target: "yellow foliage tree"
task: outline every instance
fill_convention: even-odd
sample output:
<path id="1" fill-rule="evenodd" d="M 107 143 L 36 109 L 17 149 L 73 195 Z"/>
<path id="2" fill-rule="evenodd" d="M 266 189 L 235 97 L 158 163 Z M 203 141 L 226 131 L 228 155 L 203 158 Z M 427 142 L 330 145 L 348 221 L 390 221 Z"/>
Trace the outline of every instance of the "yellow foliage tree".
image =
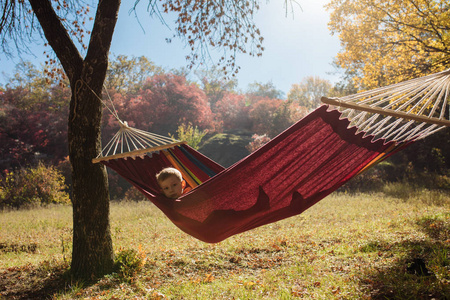
<path id="1" fill-rule="evenodd" d="M 329 25 L 332 32 L 339 35 L 343 49 L 336 57 L 336 64 L 352 76 L 357 89 L 370 89 L 398 82 L 444 70 L 450 67 L 450 4 L 445 0 L 332 0 L 326 7 L 332 13 Z"/>

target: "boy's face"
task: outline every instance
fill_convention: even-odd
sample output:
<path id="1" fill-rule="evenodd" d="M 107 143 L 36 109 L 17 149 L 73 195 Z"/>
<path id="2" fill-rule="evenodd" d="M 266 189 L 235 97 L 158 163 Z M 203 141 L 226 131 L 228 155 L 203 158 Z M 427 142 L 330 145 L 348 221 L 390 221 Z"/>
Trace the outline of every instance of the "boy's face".
<path id="1" fill-rule="evenodd" d="M 185 180 L 181 181 L 175 176 L 170 176 L 166 179 L 158 182 L 161 188 L 163 193 L 166 197 L 174 199 L 179 198 L 182 194 L 185 187 Z"/>

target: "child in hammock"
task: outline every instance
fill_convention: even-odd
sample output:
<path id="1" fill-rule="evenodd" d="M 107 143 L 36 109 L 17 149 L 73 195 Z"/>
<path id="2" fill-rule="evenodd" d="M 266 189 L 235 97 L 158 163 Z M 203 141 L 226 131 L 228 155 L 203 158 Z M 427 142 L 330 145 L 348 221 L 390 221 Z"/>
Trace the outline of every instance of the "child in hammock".
<path id="1" fill-rule="evenodd" d="M 168 167 L 160 171 L 156 176 L 157 181 L 161 189 L 163 194 L 167 197 L 172 199 L 176 199 L 185 193 L 192 189 L 186 186 L 186 181 L 182 177 L 181 172 L 177 169 L 172 167 Z"/>

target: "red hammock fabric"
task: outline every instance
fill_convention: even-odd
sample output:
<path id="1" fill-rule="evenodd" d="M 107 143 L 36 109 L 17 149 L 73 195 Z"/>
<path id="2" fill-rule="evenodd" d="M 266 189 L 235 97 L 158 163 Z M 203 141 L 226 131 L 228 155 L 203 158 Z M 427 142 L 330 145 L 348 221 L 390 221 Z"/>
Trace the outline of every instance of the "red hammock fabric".
<path id="1" fill-rule="evenodd" d="M 138 158 L 116 159 L 102 162 L 129 181 L 166 214 L 169 219 L 182 230 L 200 240 L 211 243 L 219 242 L 233 235 L 270 223 L 299 214 L 341 186 L 374 160 L 383 159 L 405 146 L 381 140 L 371 142 L 372 137 L 363 137 L 363 133 L 356 134 L 356 127 L 348 128 L 349 120 L 340 118 L 341 114 L 337 110 L 327 111 L 325 104 L 295 124 L 258 150 L 229 168 L 225 169 L 186 145 L 187 150 L 212 169 L 220 173 L 208 180 L 177 200 L 172 200 L 158 194 L 158 187 L 154 175 L 164 167 L 171 165 L 163 154 L 155 153 Z"/>

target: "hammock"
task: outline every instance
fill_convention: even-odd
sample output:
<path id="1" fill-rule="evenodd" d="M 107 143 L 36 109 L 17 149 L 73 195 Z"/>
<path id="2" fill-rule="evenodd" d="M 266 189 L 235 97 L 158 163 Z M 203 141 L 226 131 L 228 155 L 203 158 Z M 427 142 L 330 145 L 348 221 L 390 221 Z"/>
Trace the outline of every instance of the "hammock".
<path id="1" fill-rule="evenodd" d="M 370 132 L 374 127 L 378 130 L 370 134 L 356 126 L 351 126 L 351 120 L 343 117 L 339 110 L 329 110 L 328 105 L 323 105 L 273 139 L 268 143 L 250 155 L 226 169 L 193 149 L 183 142 L 178 142 L 130 128 L 123 122 L 120 131 L 107 146 L 101 156 L 92 161 L 104 164 L 125 178 L 160 209 L 177 227 L 194 237 L 205 242 L 214 243 L 219 242 L 233 235 L 301 213 L 337 189 L 353 177 L 405 147 L 414 141 L 433 133 L 444 127 L 433 123 L 421 123 L 411 129 L 411 121 L 381 121 L 381 126 L 374 123 L 374 115 L 378 116 L 377 112 L 356 117 L 359 123 Z M 181 171 L 185 180 L 193 189 L 178 199 L 168 199 L 160 194 L 155 174 L 167 166 L 173 166 Z M 114 154 L 118 148 L 129 153 Z M 147 148 L 152 143 L 161 143 Z"/>

